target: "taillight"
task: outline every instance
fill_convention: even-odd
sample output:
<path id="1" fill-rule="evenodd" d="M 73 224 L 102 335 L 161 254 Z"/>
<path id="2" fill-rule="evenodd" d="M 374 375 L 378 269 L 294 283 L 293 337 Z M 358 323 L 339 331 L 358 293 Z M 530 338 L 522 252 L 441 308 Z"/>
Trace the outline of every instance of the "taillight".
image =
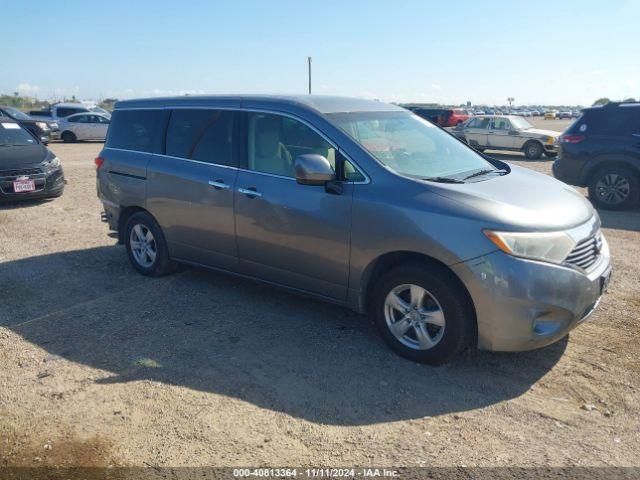
<path id="1" fill-rule="evenodd" d="M 584 140 L 586 136 L 580 135 L 562 135 L 560 138 L 560 142 L 563 143 L 567 143 L 576 144 Z"/>
<path id="2" fill-rule="evenodd" d="M 96 168 L 96 170 L 99 170 L 103 164 L 104 162 L 104 158 L 100 157 L 96 157 L 94 161 Z"/>

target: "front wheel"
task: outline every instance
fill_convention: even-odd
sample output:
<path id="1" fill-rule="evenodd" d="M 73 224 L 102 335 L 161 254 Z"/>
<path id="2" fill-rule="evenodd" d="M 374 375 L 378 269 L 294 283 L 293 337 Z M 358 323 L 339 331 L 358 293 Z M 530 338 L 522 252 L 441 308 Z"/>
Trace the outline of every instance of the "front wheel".
<path id="1" fill-rule="evenodd" d="M 383 338 L 392 349 L 401 356 L 418 362 L 436 365 L 447 362 L 463 351 L 472 341 L 475 330 L 475 318 L 466 292 L 456 279 L 449 273 L 437 267 L 432 268 L 412 265 L 406 265 L 395 268 L 381 277 L 374 287 L 370 305 L 375 322 Z"/>
<path id="2" fill-rule="evenodd" d="M 73 132 L 69 131 L 66 131 L 62 133 L 61 138 L 65 143 L 74 143 L 78 140 L 76 136 Z"/>
<path id="3" fill-rule="evenodd" d="M 588 186 L 589 198 L 595 207 L 614 210 L 621 210 L 626 209 L 634 205 L 640 197 L 640 182 L 637 175 L 629 169 L 623 166 L 615 166 L 604 167 L 591 176 Z"/>
<path id="4" fill-rule="evenodd" d="M 134 214 L 127 220 L 125 230 L 126 250 L 130 261 L 135 269 L 144 275 L 158 277 L 172 272 L 176 269 L 176 264 L 169 257 L 167 246 L 161 228 L 150 214 L 146 212 L 139 212 Z"/>
<path id="5" fill-rule="evenodd" d="M 534 141 L 530 141 L 524 146 L 523 150 L 526 158 L 533 160 L 540 158 L 543 152 L 543 146 L 538 142 Z"/>

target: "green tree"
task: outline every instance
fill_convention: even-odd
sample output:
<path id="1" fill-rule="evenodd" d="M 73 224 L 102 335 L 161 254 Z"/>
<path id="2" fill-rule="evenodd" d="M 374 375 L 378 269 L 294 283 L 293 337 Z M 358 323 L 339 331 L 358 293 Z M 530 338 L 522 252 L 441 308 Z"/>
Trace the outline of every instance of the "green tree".
<path id="1" fill-rule="evenodd" d="M 622 101 L 625 103 L 631 103 L 636 101 L 635 98 L 631 97 L 627 98 Z"/>
<path id="2" fill-rule="evenodd" d="M 593 105 L 604 105 L 610 102 L 610 99 L 606 97 L 604 97 L 596 100 Z"/>

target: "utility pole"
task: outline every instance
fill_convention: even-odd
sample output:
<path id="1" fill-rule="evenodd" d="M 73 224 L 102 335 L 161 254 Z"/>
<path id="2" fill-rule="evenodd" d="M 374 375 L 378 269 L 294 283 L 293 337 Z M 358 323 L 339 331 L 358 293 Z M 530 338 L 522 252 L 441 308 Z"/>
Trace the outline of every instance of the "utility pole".
<path id="1" fill-rule="evenodd" d="M 312 91 L 311 69 L 312 58 L 311 56 L 308 56 L 308 94 L 311 95 Z"/>

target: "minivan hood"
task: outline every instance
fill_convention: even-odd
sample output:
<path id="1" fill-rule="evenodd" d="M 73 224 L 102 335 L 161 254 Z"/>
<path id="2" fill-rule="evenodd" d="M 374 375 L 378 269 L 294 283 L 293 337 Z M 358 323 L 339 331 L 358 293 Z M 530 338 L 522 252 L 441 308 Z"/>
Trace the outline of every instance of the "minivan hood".
<path id="1" fill-rule="evenodd" d="M 438 184 L 437 192 L 448 198 L 462 203 L 478 212 L 492 224 L 486 226 L 490 228 L 502 228 L 515 231 L 549 230 L 561 230 L 577 226 L 590 220 L 594 214 L 594 209 L 585 197 L 569 186 L 549 176 L 510 164 L 511 172 L 505 175 L 491 177 L 478 182 L 462 184 Z"/>

